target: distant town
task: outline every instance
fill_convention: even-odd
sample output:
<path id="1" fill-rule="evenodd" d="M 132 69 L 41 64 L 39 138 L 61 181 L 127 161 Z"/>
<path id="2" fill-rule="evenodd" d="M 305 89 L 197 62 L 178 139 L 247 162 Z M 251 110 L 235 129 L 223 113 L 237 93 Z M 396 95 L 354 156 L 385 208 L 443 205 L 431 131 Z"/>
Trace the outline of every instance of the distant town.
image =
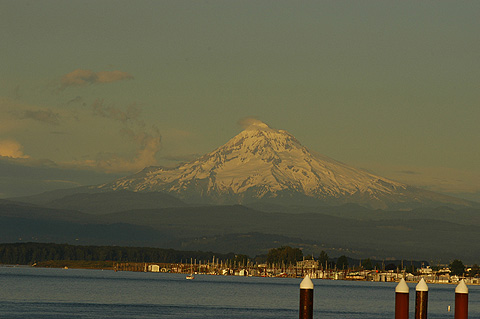
<path id="1" fill-rule="evenodd" d="M 114 271 L 137 271 L 171 273 L 179 273 L 192 276 L 197 274 L 208 275 L 243 276 L 272 277 L 297 278 L 308 275 L 313 279 L 346 280 L 382 282 L 399 282 L 402 278 L 409 282 L 418 282 L 422 277 L 427 283 L 456 284 L 462 279 L 468 284 L 480 284 L 479 270 L 477 266 L 464 268 L 464 273 L 460 275 L 453 274 L 451 267 L 444 267 L 440 268 L 427 266 L 416 269 L 413 273 L 408 272 L 404 269 L 391 270 L 379 269 L 368 270 L 357 267 L 339 270 L 340 269 L 328 269 L 319 264 L 318 260 L 304 260 L 296 262 L 296 264 L 257 264 L 249 263 L 245 265 L 230 264 L 212 260 L 213 261 L 203 263 L 195 261 L 191 263 L 114 263 Z"/>

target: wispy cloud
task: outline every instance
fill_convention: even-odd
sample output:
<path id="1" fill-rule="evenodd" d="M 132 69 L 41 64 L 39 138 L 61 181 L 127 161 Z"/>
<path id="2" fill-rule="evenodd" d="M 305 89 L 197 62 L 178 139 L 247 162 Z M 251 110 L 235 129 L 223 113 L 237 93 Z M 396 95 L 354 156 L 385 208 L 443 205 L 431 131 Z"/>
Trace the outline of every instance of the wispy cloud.
<path id="1" fill-rule="evenodd" d="M 133 79 L 134 77 L 129 73 L 117 70 L 113 71 L 103 71 L 95 72 L 91 70 L 77 69 L 73 71 L 64 75 L 61 79 L 61 84 L 60 89 L 62 90 L 69 87 L 78 86 L 84 86 L 92 84 L 117 82 L 118 81 Z"/>
<path id="2" fill-rule="evenodd" d="M 96 99 L 92 105 L 92 111 L 94 116 L 105 118 L 117 122 L 121 124 L 119 131 L 121 135 L 134 143 L 136 149 L 133 157 L 128 158 L 117 154 L 105 153 L 98 154 L 96 159 L 76 161 L 69 163 L 70 165 L 101 170 L 102 171 L 111 173 L 116 172 L 131 172 L 138 171 L 148 166 L 159 165 L 156 157 L 161 148 L 161 135 L 157 127 L 153 125 L 147 126 L 144 121 L 140 119 L 141 108 L 134 103 L 129 105 L 122 109 L 113 105 L 107 105 L 102 99 Z"/>
<path id="3" fill-rule="evenodd" d="M 93 113 L 94 115 L 102 117 L 120 121 L 125 124 L 128 120 L 138 120 L 138 118 L 141 113 L 141 109 L 134 104 L 128 105 L 124 111 L 112 105 L 106 106 L 103 99 L 96 99 L 92 105 Z"/>
<path id="4" fill-rule="evenodd" d="M 7 132 L 18 131 L 22 128 L 28 127 L 31 128 L 31 124 L 30 121 L 34 121 L 43 124 L 53 125 L 56 126 L 62 124 L 61 121 L 65 119 L 65 117 L 71 117 L 71 111 L 66 112 L 59 109 L 42 107 L 31 104 L 26 104 L 21 101 L 7 98 L 0 97 L 0 110 L 1 114 L 0 119 L 0 132 Z"/>
<path id="5" fill-rule="evenodd" d="M 66 107 L 53 109 L 23 103 L 17 100 L 0 97 L 0 111 L 4 115 L 0 117 L 0 149 L 0 159 L 9 163 L 29 167 L 47 166 L 61 169 L 84 170 L 95 171 L 101 174 L 106 173 L 130 173 L 138 171 L 148 166 L 158 165 L 157 156 L 162 147 L 162 137 L 156 125 L 149 125 L 141 118 L 142 108 L 135 103 L 120 107 L 100 99 L 95 100 L 87 107 L 78 108 Z M 72 140 L 76 140 L 81 132 L 87 130 L 90 137 L 102 139 L 105 132 L 111 137 L 111 130 L 117 127 L 118 133 L 118 139 L 122 146 L 103 147 L 101 151 L 96 151 L 96 155 L 90 155 L 82 158 L 78 151 L 70 156 L 74 159 L 52 160 L 38 158 L 38 154 L 45 154 L 36 150 L 37 154 L 25 154 L 22 145 L 9 137 L 18 136 L 32 136 L 21 129 L 28 127 L 35 134 L 51 134 L 52 140 L 49 146 L 54 149 L 54 143 L 62 143 L 67 139 L 62 139 L 61 135 L 72 135 Z M 85 100 L 78 96 L 68 102 L 86 104 Z M 84 148 L 84 152 L 95 153 L 94 148 Z M 101 77 L 101 81 L 110 81 L 104 73 Z M 56 128 L 50 130 L 45 124 Z M 33 126 L 32 122 L 39 123 Z"/>
<path id="6" fill-rule="evenodd" d="M 156 156 L 161 147 L 161 137 L 148 134 L 137 134 L 133 137 L 138 141 L 139 144 L 133 158 L 122 157 L 117 154 L 107 154 L 103 153 L 99 154 L 96 159 L 92 159 L 68 162 L 60 163 L 62 166 L 70 168 L 91 169 L 101 171 L 107 173 L 128 173 L 140 171 L 146 167 L 158 165 Z"/>
<path id="7" fill-rule="evenodd" d="M 252 126 L 268 126 L 267 124 L 260 120 L 256 117 L 251 116 L 249 117 L 245 117 L 239 120 L 238 120 L 237 124 L 241 126 L 242 128 L 246 128 Z"/>
<path id="8" fill-rule="evenodd" d="M 59 114 L 52 111 L 48 109 L 44 110 L 25 110 L 20 117 L 20 118 L 25 119 L 30 119 L 41 122 L 54 125 L 58 125 L 60 122 L 60 118 Z"/>

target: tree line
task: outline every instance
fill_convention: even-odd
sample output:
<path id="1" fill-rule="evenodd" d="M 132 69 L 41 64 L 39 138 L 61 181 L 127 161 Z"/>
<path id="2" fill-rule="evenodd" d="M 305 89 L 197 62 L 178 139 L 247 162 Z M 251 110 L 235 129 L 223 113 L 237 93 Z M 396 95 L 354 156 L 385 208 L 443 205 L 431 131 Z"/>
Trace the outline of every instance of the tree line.
<path id="1" fill-rule="evenodd" d="M 317 260 L 320 267 L 324 268 L 328 268 L 347 269 L 349 266 L 349 260 L 352 260 L 344 255 L 343 255 L 338 258 L 334 259 L 330 258 L 325 251 L 321 251 L 320 255 L 315 259 L 314 256 L 304 256 L 302 250 L 298 248 L 293 248 L 289 246 L 280 246 L 282 247 L 270 249 L 267 255 L 266 262 L 269 264 L 274 264 L 295 265 L 299 261 L 313 259 Z M 373 269 L 372 263 L 369 258 L 366 263 L 361 264 Z"/>
<path id="2" fill-rule="evenodd" d="M 82 246 L 65 244 L 45 243 L 10 243 L 6 244 L 0 244 L 0 264 L 16 264 L 27 265 L 39 262 L 53 260 L 74 260 L 97 261 L 138 262 L 170 263 L 189 262 L 191 258 L 203 261 L 210 261 L 214 258 L 219 261 L 243 259 L 243 255 L 236 255 L 232 253 L 226 254 L 215 254 L 212 252 L 190 251 L 179 251 L 172 249 L 168 249 L 140 247 L 100 246 Z"/>

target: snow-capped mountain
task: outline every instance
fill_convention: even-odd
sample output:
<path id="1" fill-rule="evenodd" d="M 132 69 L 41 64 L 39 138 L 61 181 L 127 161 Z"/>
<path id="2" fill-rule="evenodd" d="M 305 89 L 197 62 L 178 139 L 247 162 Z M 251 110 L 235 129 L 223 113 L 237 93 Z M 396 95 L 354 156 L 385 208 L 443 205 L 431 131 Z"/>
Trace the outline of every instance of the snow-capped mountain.
<path id="1" fill-rule="evenodd" d="M 105 190 L 160 191 L 168 193 L 189 202 L 202 203 L 247 203 L 260 200 L 279 201 L 295 204 L 330 204 L 355 203 L 376 208 L 408 208 L 419 206 L 445 204 L 449 203 L 464 206 L 466 201 L 434 193 L 412 188 L 404 184 L 396 182 L 344 164 L 322 155 L 315 154 L 302 145 L 295 137 L 283 130 L 274 129 L 257 120 L 221 147 L 193 161 L 174 168 L 149 167 L 138 173 L 98 187 Z"/>

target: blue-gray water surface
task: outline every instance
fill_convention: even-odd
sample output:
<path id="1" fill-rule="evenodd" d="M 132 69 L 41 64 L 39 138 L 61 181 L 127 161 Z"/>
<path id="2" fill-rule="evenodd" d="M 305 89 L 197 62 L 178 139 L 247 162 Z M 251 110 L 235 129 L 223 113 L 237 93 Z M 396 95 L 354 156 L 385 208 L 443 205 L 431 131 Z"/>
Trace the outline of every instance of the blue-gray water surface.
<path id="1" fill-rule="evenodd" d="M 185 280 L 185 275 L 175 274 L 103 271 L 99 270 L 51 269 L 24 267 L 0 267 L 0 318 L 193 318 L 298 318 L 300 279 L 195 275 L 195 280 Z M 314 295 L 314 318 L 337 318 L 376 319 L 394 318 L 395 283 L 359 282 L 320 280 L 313 280 L 315 286 Z M 428 318 L 453 318 L 454 294 L 455 285 L 435 285 L 429 284 Z M 480 286 L 469 286 L 469 318 L 480 318 Z M 410 317 L 414 318 L 415 284 L 410 284 Z M 450 304 L 451 312 L 446 311 Z"/>

